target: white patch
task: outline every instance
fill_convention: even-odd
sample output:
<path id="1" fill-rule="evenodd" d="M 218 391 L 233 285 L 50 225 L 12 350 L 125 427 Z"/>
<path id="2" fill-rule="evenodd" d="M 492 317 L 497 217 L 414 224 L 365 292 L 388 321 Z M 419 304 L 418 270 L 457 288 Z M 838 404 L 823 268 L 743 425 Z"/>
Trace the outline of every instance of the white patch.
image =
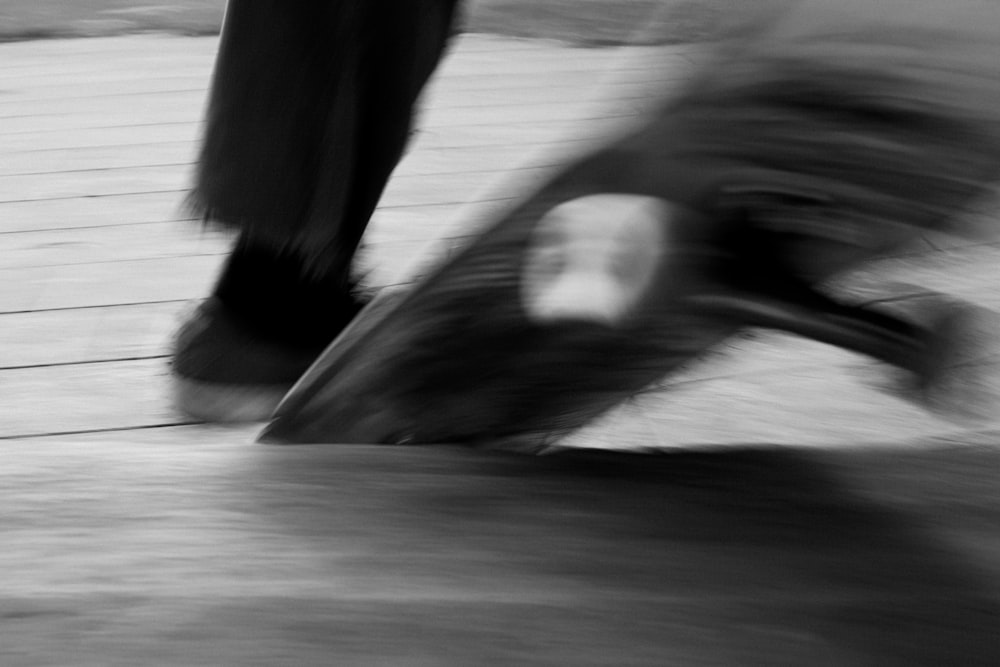
<path id="1" fill-rule="evenodd" d="M 651 197 L 621 194 L 599 194 L 578 198 L 554 207 L 538 222 L 525 258 L 521 279 L 522 304 L 529 319 L 542 323 L 563 320 L 583 320 L 612 325 L 621 322 L 639 302 L 652 284 L 664 254 L 671 207 L 666 201 Z"/>

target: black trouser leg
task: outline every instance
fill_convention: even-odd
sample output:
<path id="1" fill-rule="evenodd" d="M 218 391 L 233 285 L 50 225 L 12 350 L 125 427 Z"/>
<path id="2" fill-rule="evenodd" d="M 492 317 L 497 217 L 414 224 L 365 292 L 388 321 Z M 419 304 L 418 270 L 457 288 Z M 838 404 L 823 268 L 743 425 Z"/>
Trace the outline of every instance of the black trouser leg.
<path id="1" fill-rule="evenodd" d="M 209 221 L 239 230 L 240 236 L 214 293 L 236 316 L 264 335 L 293 342 L 316 338 L 329 340 L 357 310 L 350 296 L 352 259 L 380 195 L 408 140 L 415 101 L 439 61 L 447 41 L 456 0 L 328 0 L 324 2 L 288 3 L 275 0 L 230 0 L 214 78 L 193 201 Z"/>

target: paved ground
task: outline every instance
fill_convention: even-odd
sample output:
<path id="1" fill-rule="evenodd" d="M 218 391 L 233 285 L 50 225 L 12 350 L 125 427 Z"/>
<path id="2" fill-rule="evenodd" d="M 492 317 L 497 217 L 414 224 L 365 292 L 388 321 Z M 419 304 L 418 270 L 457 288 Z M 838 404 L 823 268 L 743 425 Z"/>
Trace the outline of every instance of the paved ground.
<path id="1" fill-rule="evenodd" d="M 166 392 L 167 342 L 181 312 L 207 291 L 229 241 L 192 223 L 181 209 L 216 42 L 214 38 L 136 37 L 0 44 L 0 438 L 0 521 L 4 526 L 0 661 L 3 665 L 452 664 L 901 665 L 1000 665 L 1000 498 L 995 481 L 1000 464 L 996 424 L 972 427 L 939 421 L 868 386 L 864 360 L 821 346 L 770 335 L 736 343 L 727 354 L 675 380 L 675 391 L 650 395 L 578 437 L 578 444 L 626 447 L 724 444 L 730 451 L 578 460 L 524 458 L 440 448 L 311 447 L 278 449 L 250 445 L 254 429 L 194 425 L 171 409 Z M 374 286 L 408 281 L 437 247 L 427 239 L 467 236 L 490 212 L 594 135 L 614 130 L 648 104 L 649 92 L 680 80 L 694 52 L 677 49 L 571 50 L 545 43 L 470 36 L 461 40 L 427 97 L 418 140 L 390 186 L 367 239 Z M 998 307 L 996 248 L 988 242 L 947 247 L 932 238 L 917 257 L 891 259 L 885 271 Z"/>

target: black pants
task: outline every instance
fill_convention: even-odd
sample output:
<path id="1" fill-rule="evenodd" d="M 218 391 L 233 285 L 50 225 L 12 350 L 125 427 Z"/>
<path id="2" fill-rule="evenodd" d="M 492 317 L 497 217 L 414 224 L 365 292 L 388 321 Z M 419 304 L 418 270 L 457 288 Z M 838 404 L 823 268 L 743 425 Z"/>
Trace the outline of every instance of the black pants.
<path id="1" fill-rule="evenodd" d="M 210 222 L 239 230 L 239 240 L 215 292 L 234 309 L 264 327 L 312 331 L 322 339 L 324 326 L 309 319 L 318 299 L 329 301 L 331 291 L 342 295 L 348 290 L 351 262 L 370 217 L 410 135 L 414 103 L 445 50 L 458 0 L 314 0 L 293 3 L 282 0 L 229 0 L 207 113 L 207 122 L 191 204 Z"/>

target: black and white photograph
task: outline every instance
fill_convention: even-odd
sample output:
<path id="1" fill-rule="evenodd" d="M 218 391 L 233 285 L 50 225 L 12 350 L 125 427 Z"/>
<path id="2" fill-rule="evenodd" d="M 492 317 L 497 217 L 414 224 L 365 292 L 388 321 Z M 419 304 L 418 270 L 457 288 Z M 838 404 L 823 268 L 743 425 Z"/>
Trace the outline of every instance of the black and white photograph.
<path id="1" fill-rule="evenodd" d="M 0 667 L 1000 667 L 1000 0 L 0 0 Z"/>

